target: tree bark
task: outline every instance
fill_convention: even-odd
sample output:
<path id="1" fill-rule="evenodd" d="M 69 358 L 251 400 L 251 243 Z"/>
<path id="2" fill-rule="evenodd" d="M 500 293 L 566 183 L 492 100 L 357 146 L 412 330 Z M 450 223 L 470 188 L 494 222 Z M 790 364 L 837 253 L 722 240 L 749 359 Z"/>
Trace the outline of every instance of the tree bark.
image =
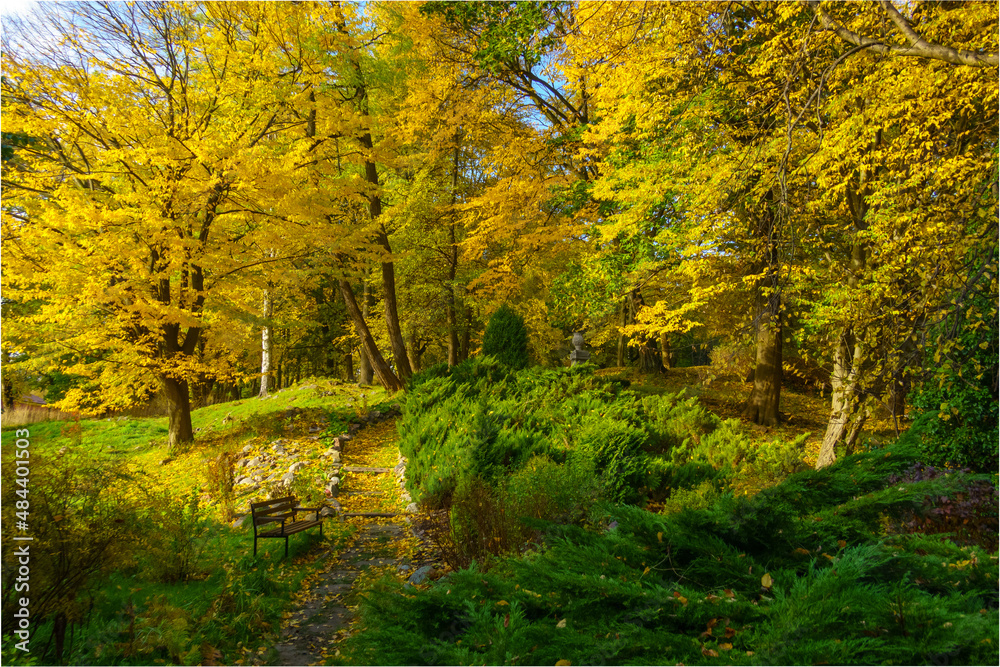
<path id="1" fill-rule="evenodd" d="M 411 326 L 408 336 L 408 354 L 411 368 L 414 373 L 419 372 L 421 365 L 421 360 L 424 349 L 420 344 L 417 337 L 415 328 Z"/>
<path id="2" fill-rule="evenodd" d="M 756 286 L 754 321 L 756 330 L 756 365 L 754 371 L 754 386 L 743 413 L 744 418 L 764 426 L 776 426 L 780 420 L 780 394 L 782 382 L 782 352 L 781 295 L 779 282 L 778 229 L 773 193 L 769 189 L 762 199 L 760 213 L 751 216 L 751 233 L 757 245 L 757 263 L 762 275 Z"/>
<path id="3" fill-rule="evenodd" d="M 448 364 L 451 368 L 459 363 L 459 340 L 457 322 L 455 286 L 458 262 L 458 253 L 456 231 L 456 215 L 455 206 L 457 202 L 457 190 L 459 163 L 459 148 L 457 144 L 454 150 L 451 201 L 451 221 L 449 226 L 448 281 L 446 291 L 446 296 L 448 335 Z"/>
<path id="4" fill-rule="evenodd" d="M 271 336 L 272 330 L 271 323 L 271 319 L 273 315 L 273 303 L 272 296 L 269 289 L 265 291 L 263 306 L 263 315 L 265 320 L 262 329 L 262 339 L 261 376 L 260 385 L 259 398 L 264 398 L 268 397 L 269 383 L 269 376 L 271 369 L 271 361 L 272 345 Z"/>
<path id="5" fill-rule="evenodd" d="M 351 351 L 349 351 L 344 355 L 345 371 L 345 380 L 348 382 L 353 382 L 355 378 L 354 378 L 353 355 Z"/>
<path id="6" fill-rule="evenodd" d="M 779 408 L 782 379 L 782 327 L 776 305 L 765 304 L 761 312 L 757 330 L 756 363 L 754 374 L 754 386 L 743 413 L 744 418 L 764 426 L 773 426 L 778 424 L 780 420 Z M 772 298 L 762 299 L 767 302 L 777 301 L 777 294 Z"/>
<path id="7" fill-rule="evenodd" d="M 370 386 L 373 379 L 374 373 L 371 361 L 368 356 L 363 344 L 359 353 L 359 373 L 358 382 L 359 386 Z M 362 316 L 363 321 L 368 322 L 369 312 L 369 306 L 371 295 L 369 279 L 366 272 L 363 283 Z"/>
<path id="8" fill-rule="evenodd" d="M 816 465 L 817 470 L 836 461 L 835 447 L 843 438 L 849 427 L 856 418 L 858 404 L 855 397 L 858 368 L 862 358 L 862 351 L 859 344 L 850 340 L 851 336 L 848 331 L 840 338 L 834 357 L 834 364 L 831 376 L 832 393 L 831 400 L 831 414 Z M 856 439 L 860 426 L 851 429 Z"/>
<path id="9" fill-rule="evenodd" d="M 355 326 L 355 330 L 361 341 L 364 350 L 372 364 L 374 372 L 381 384 L 385 387 L 387 392 L 394 393 L 402 389 L 402 383 L 382 356 L 377 347 L 355 298 L 352 287 L 347 280 L 341 279 L 338 283 L 349 314 Z"/>
<path id="10" fill-rule="evenodd" d="M 162 379 L 163 386 L 168 412 L 168 450 L 173 451 L 177 446 L 193 441 L 193 433 L 188 383 L 186 380 L 167 376 Z"/>
<path id="11" fill-rule="evenodd" d="M 673 368 L 675 363 L 673 351 L 671 347 L 669 334 L 665 333 L 660 333 L 660 350 L 662 367 L 665 369 Z"/>
<path id="12" fill-rule="evenodd" d="M 471 306 L 466 305 L 464 310 L 466 323 L 464 330 L 462 332 L 459 362 L 465 361 L 469 356 L 471 349 L 471 333 L 473 325 L 473 314 Z"/>
<path id="13" fill-rule="evenodd" d="M 372 156 L 374 145 L 370 129 L 370 115 L 367 91 L 363 70 L 355 52 L 348 50 L 350 66 L 354 73 L 354 98 L 357 102 L 359 112 L 365 122 L 366 128 L 358 138 L 364 154 L 365 179 L 371 187 L 371 193 L 367 195 L 370 217 L 377 226 L 375 241 L 385 252 L 385 259 L 381 263 L 383 282 L 383 294 L 388 338 L 393 352 L 393 358 L 399 378 L 404 381 L 412 375 L 399 322 L 396 293 L 394 264 L 391 258 L 392 251 L 387 231 L 380 219 L 382 211 L 379 176 L 377 166 Z M 338 15 L 337 29 L 345 37 L 350 38 L 339 2 L 335 7 Z M 370 359 L 376 367 L 376 375 L 379 372 L 374 358 Z"/>

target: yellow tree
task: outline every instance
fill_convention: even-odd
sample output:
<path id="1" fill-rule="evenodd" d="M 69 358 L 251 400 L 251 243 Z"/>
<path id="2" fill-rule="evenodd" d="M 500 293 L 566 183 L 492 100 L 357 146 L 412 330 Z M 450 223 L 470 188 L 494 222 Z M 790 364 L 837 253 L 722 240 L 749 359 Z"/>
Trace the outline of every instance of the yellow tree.
<path id="1" fill-rule="evenodd" d="M 291 220 L 299 232 L 294 239 L 279 228 L 266 201 L 279 201 L 293 164 L 281 137 L 300 122 L 284 102 L 301 91 L 273 39 L 274 13 L 268 5 L 88 3 L 51 11 L 41 33 L 13 35 L 4 52 L 5 125 L 35 140 L 17 153 L 16 167 L 4 165 L 3 251 L 5 296 L 34 304 L 34 313 L 7 324 L 7 342 L 15 348 L 53 354 L 73 353 L 76 372 L 105 378 L 104 406 L 127 403 L 135 386 L 156 379 L 162 386 L 170 410 L 169 444 L 192 440 L 188 384 L 193 378 L 227 371 L 196 354 L 205 329 L 224 323 L 225 309 L 215 308 L 248 267 L 304 254 L 313 235 L 307 219 Z M 274 257 L 261 258 L 260 249 L 278 249 Z"/>

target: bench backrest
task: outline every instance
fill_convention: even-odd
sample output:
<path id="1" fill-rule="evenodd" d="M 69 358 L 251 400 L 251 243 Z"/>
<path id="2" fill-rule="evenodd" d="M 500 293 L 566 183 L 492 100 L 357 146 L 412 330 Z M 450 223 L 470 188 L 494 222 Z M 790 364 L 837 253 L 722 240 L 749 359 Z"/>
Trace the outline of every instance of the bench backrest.
<path id="1" fill-rule="evenodd" d="M 264 519 L 273 515 L 288 514 L 297 506 L 297 501 L 293 496 L 289 496 L 250 504 L 255 527 Z"/>

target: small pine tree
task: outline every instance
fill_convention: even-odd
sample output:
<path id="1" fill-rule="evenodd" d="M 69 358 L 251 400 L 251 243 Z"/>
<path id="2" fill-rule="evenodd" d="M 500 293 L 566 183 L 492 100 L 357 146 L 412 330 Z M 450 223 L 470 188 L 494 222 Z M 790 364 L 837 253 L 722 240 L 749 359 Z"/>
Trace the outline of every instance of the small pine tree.
<path id="1" fill-rule="evenodd" d="M 491 355 L 495 357 L 502 363 L 512 368 L 517 369 L 525 368 L 529 363 L 528 348 L 528 333 L 523 318 L 505 304 L 496 311 L 491 318 L 484 333 L 482 351 L 484 355 Z"/>

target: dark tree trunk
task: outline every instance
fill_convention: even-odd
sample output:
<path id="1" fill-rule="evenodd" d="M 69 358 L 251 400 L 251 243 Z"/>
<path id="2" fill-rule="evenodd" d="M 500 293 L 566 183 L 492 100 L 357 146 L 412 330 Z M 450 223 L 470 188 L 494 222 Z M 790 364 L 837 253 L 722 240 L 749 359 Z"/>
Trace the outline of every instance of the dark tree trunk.
<path id="1" fill-rule="evenodd" d="M 353 356 L 352 352 L 348 351 L 344 356 L 345 370 L 345 380 L 348 382 L 352 382 L 355 380 L 354 373 L 353 360 Z"/>
<path id="2" fill-rule="evenodd" d="M 669 334 L 665 333 L 660 333 L 660 345 L 661 363 L 664 369 L 674 368 L 675 363 L 674 354 L 671 346 Z"/>
<path id="3" fill-rule="evenodd" d="M 358 382 L 359 386 L 370 386 L 372 382 L 374 375 L 372 364 L 362 344 L 359 354 L 359 375 Z M 363 285 L 363 297 L 361 306 L 362 310 L 362 319 L 367 323 L 369 315 L 369 307 L 371 299 L 370 281 L 366 270 Z"/>
<path id="4" fill-rule="evenodd" d="M 402 383 L 382 356 L 377 347 L 355 298 L 353 291 L 349 282 L 342 279 L 339 283 L 340 290 L 349 314 L 355 326 L 356 332 L 362 342 L 364 350 L 372 364 L 374 372 L 381 383 L 389 393 L 394 393 L 402 389 Z"/>
<path id="5" fill-rule="evenodd" d="M 456 232 L 456 217 L 455 206 L 457 202 L 457 189 L 459 165 L 459 148 L 457 144 L 454 153 L 451 200 L 452 210 L 452 219 L 449 226 L 448 279 L 446 294 L 448 334 L 448 363 L 450 368 L 458 364 L 460 354 L 456 307 L 455 282 L 457 274 L 458 258 L 458 252 Z"/>
<path id="6" fill-rule="evenodd" d="M 422 355 L 425 349 L 419 342 L 416 333 L 415 328 L 410 328 L 407 344 L 409 361 L 413 373 L 420 372 Z"/>
<path id="7" fill-rule="evenodd" d="M 773 193 L 769 190 L 762 199 L 760 212 L 750 215 L 752 236 L 756 244 L 757 267 L 763 274 L 756 286 L 754 321 L 756 332 L 756 366 L 754 372 L 754 386 L 743 413 L 743 417 L 755 423 L 766 426 L 778 425 L 780 418 L 779 408 L 782 379 L 782 352 L 781 295 L 779 281 L 778 230 Z"/>
<path id="8" fill-rule="evenodd" d="M 164 396 L 166 400 L 168 413 L 168 449 L 172 450 L 177 447 L 193 441 L 193 430 L 191 420 L 191 412 L 188 381 L 167 376 L 163 381 Z"/>
<path id="9" fill-rule="evenodd" d="M 53 622 L 53 631 L 55 656 L 57 664 L 62 665 L 65 642 L 65 638 L 67 627 L 67 617 L 65 613 L 61 611 L 56 613 Z"/>
<path id="10" fill-rule="evenodd" d="M 754 386 L 743 413 L 743 417 L 760 425 L 771 426 L 778 424 L 780 419 L 779 410 L 780 395 L 782 380 L 782 328 L 776 306 L 766 306 L 758 324 L 757 333 L 756 362 L 753 376 Z"/>
<path id="11" fill-rule="evenodd" d="M 399 322 L 397 305 L 394 262 L 384 260 L 381 264 L 383 281 L 383 293 L 387 333 L 393 353 L 393 357 L 399 377 L 394 384 L 399 384 L 400 379 L 404 381 L 412 375 Z M 375 242 L 384 249 L 387 257 L 391 257 L 392 251 L 388 236 L 388 232 L 380 220 L 382 209 L 379 191 L 380 184 L 377 165 L 372 156 L 374 146 L 370 130 L 366 128 L 358 138 L 364 153 L 365 180 L 371 187 L 368 197 L 370 217 L 377 226 Z M 357 103 L 360 114 L 365 121 L 370 121 L 368 97 L 364 75 L 360 62 L 355 54 L 351 53 L 349 63 L 354 75 L 354 99 Z M 349 36 L 345 21 L 338 4 L 336 8 L 338 12 L 337 30 L 344 36 Z M 382 379 L 376 359 L 370 356 L 377 375 Z"/>
<path id="12" fill-rule="evenodd" d="M 462 332 L 459 363 L 469 358 L 471 350 L 471 333 L 473 326 L 473 314 L 471 306 L 465 306 L 465 318 L 466 322 L 464 330 Z"/>

